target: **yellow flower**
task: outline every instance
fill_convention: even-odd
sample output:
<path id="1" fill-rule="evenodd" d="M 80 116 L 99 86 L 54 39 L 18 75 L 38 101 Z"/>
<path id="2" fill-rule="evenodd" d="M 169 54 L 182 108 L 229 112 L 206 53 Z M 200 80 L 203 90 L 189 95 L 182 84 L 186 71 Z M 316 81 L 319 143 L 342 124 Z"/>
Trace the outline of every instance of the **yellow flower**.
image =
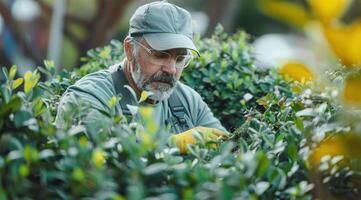
<path id="1" fill-rule="evenodd" d="M 336 55 L 340 58 L 342 62 L 348 66 L 356 65 L 361 63 L 361 21 L 357 21 L 347 26 L 343 25 L 333 26 L 334 27 L 326 26 L 323 27 L 325 37 L 326 37 L 332 49 Z"/>
<path id="2" fill-rule="evenodd" d="M 308 159 L 308 161 L 311 167 L 316 167 L 320 164 L 323 157 L 328 156 L 334 157 L 335 156 L 343 156 L 343 161 L 338 165 L 350 166 L 351 160 L 356 159 L 361 157 L 361 137 L 355 134 L 351 133 L 338 133 L 326 138 L 318 144 L 316 148 L 312 151 Z"/>
<path id="3" fill-rule="evenodd" d="M 314 79 L 314 77 L 313 73 L 305 64 L 297 62 L 288 62 L 281 67 L 279 72 L 284 75 L 285 75 L 286 79 L 291 80 L 295 80 L 300 82 L 303 83 L 306 81 L 310 81 Z"/>
<path id="4" fill-rule="evenodd" d="M 305 25 L 310 19 L 309 13 L 304 9 L 300 6 L 294 3 L 289 2 L 285 1 L 273 0 L 258 0 L 258 4 L 260 8 L 264 13 L 277 19 L 280 20 L 287 22 L 287 23 L 295 26 L 298 28 L 302 29 Z"/>
<path id="5" fill-rule="evenodd" d="M 350 4 L 351 0 L 327 0 L 326 4 L 324 0 L 308 0 L 308 2 L 313 12 L 320 21 L 324 23 L 331 23 L 335 20 L 342 16 L 346 9 Z"/>
<path id="6" fill-rule="evenodd" d="M 274 18 L 285 22 L 291 25 L 303 28 L 312 22 L 318 23 L 323 29 L 323 33 L 322 33 L 331 49 L 337 57 L 341 59 L 342 63 L 348 66 L 358 65 L 361 64 L 361 20 L 356 20 L 349 25 L 343 24 L 340 19 L 353 0 L 329 0 L 326 4 L 324 0 L 307 0 L 310 8 L 308 11 L 300 4 L 288 2 L 284 0 L 258 0 L 260 9 L 266 14 Z M 311 17 L 313 13 L 313 17 Z"/>
<path id="7" fill-rule="evenodd" d="M 343 93 L 343 102 L 350 105 L 361 105 L 361 92 L 360 94 L 361 88 L 361 73 L 357 73 L 359 74 L 350 75 L 348 78 L 347 76 L 345 86 Z"/>

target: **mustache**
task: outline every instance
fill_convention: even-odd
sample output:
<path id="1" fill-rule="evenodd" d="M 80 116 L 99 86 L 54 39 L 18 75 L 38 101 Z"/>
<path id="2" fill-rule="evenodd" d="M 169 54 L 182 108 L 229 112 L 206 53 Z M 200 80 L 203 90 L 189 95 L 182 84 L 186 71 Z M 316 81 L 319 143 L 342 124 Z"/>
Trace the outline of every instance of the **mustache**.
<path id="1" fill-rule="evenodd" d="M 155 75 L 150 77 L 149 82 L 155 82 L 155 81 L 159 82 L 163 82 L 167 83 L 173 87 L 176 83 L 177 82 L 177 78 L 174 76 L 167 74 L 163 74 L 159 73 L 161 74 L 155 74 Z"/>

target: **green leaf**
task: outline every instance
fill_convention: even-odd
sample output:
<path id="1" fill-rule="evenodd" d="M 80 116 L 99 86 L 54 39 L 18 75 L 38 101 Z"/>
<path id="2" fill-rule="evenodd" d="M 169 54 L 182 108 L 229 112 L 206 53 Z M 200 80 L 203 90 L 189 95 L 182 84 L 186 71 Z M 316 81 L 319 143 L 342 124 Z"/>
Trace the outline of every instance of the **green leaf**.
<path id="1" fill-rule="evenodd" d="M 3 157 L 1 155 L 0 158 L 0 168 L 3 168 L 5 162 L 4 161 Z"/>
<path id="2" fill-rule="evenodd" d="M 44 64 L 46 69 L 50 72 L 52 71 L 55 66 L 55 64 L 53 60 L 44 60 Z"/>
<path id="3" fill-rule="evenodd" d="M 165 164 L 166 163 L 170 165 L 174 165 L 179 164 L 182 162 L 183 162 L 183 157 L 179 156 L 175 156 L 167 155 L 164 157 Z"/>
<path id="4" fill-rule="evenodd" d="M 92 152 L 92 160 L 96 167 L 100 168 L 103 167 L 106 162 L 105 156 L 105 152 L 101 149 L 98 148 L 96 149 Z"/>
<path id="5" fill-rule="evenodd" d="M 298 156 L 298 149 L 296 145 L 292 142 L 293 143 L 289 143 L 287 147 L 287 153 L 288 155 L 291 159 L 292 160 L 294 161 L 297 160 Z"/>
<path id="6" fill-rule="evenodd" d="M 8 199 L 5 192 L 2 187 L 1 185 L 0 188 L 0 200 L 7 200 Z"/>
<path id="7" fill-rule="evenodd" d="M 110 107 L 111 109 L 114 108 L 118 101 L 117 97 L 115 96 L 113 96 L 108 102 L 109 109 Z"/>
<path id="8" fill-rule="evenodd" d="M 26 94 L 30 92 L 35 87 L 38 82 L 40 78 L 40 75 L 37 73 L 36 72 L 32 73 L 31 71 L 27 71 L 24 76 L 24 83 L 25 81 L 24 87 L 24 91 Z"/>
<path id="9" fill-rule="evenodd" d="M 282 189 L 285 187 L 287 178 L 286 174 L 280 169 L 276 167 L 272 167 L 271 169 L 267 171 L 267 177 L 269 181 L 273 186 L 277 188 Z"/>
<path id="10" fill-rule="evenodd" d="M 12 80 L 14 79 L 17 71 L 17 67 L 18 66 L 14 65 L 10 68 L 9 77 L 9 79 Z"/>
<path id="11" fill-rule="evenodd" d="M 8 71 L 6 67 L 2 67 L 2 69 L 3 75 L 4 75 L 6 80 L 9 80 Z"/>
<path id="12" fill-rule="evenodd" d="M 80 182 L 84 181 L 86 177 L 84 171 L 80 168 L 78 167 L 74 169 L 72 174 L 72 178 L 76 180 L 76 181 L 80 181 Z"/>
<path id="13" fill-rule="evenodd" d="M 28 165 L 24 164 L 22 164 L 21 166 L 20 164 L 19 170 L 19 174 L 24 177 L 28 176 L 29 174 L 29 170 L 30 172 Z"/>
<path id="14" fill-rule="evenodd" d="M 8 87 L 4 87 L 4 85 L 2 89 L 2 94 L 4 98 L 6 104 L 7 103 L 10 101 L 11 96 L 11 92 L 9 88 Z"/>
<path id="15" fill-rule="evenodd" d="M 33 108 L 34 114 L 34 116 L 38 116 L 44 112 L 45 111 L 44 106 L 44 104 L 41 98 L 37 98 L 34 102 Z"/>
<path id="16" fill-rule="evenodd" d="M 303 119 L 300 117 L 298 117 L 294 119 L 294 122 L 298 130 L 299 129 L 301 132 L 305 130 L 304 129 Z"/>
<path id="17" fill-rule="evenodd" d="M 39 156 L 38 155 L 38 151 L 36 149 L 29 145 L 26 145 L 24 149 L 24 159 L 28 162 L 33 162 L 37 160 Z"/>
<path id="18" fill-rule="evenodd" d="M 147 175 L 153 175 L 159 173 L 160 173 L 168 168 L 168 165 L 164 163 L 157 163 L 150 165 L 146 167 L 143 171 L 144 174 Z"/>
<path id="19" fill-rule="evenodd" d="M 140 103 L 144 101 L 148 98 L 149 94 L 150 93 L 146 91 L 142 91 L 141 96 L 138 103 Z"/>
<path id="20" fill-rule="evenodd" d="M 53 150 L 49 149 L 46 149 L 42 150 L 39 154 L 39 159 L 44 159 L 55 156 L 55 154 Z"/>
<path id="21" fill-rule="evenodd" d="M 264 174 L 265 174 L 268 169 L 268 166 L 269 168 L 271 162 L 270 161 L 267 157 L 263 152 L 258 152 L 257 156 L 256 156 L 258 163 L 257 169 L 256 170 L 257 176 L 258 178 L 262 178 Z"/>
<path id="22" fill-rule="evenodd" d="M 103 59 L 104 59 L 108 58 L 109 54 L 110 56 L 111 48 L 108 46 L 104 48 L 100 53 L 100 57 Z"/>
<path id="23" fill-rule="evenodd" d="M 19 78 L 15 80 L 14 80 L 12 84 L 12 89 L 15 89 L 19 87 L 23 82 L 23 78 Z"/>
<path id="24" fill-rule="evenodd" d="M 139 111 L 139 107 L 137 106 L 135 106 L 127 104 L 128 105 L 126 105 L 130 112 L 131 112 L 132 116 L 135 116 L 138 112 Z"/>
<path id="25" fill-rule="evenodd" d="M 7 154 L 5 161 L 6 159 L 6 162 L 10 162 L 14 160 L 16 160 L 23 157 L 23 153 L 21 151 L 17 150 L 14 150 L 10 152 Z"/>
<path id="26" fill-rule="evenodd" d="M 255 187 L 255 192 L 258 194 L 256 195 L 261 195 L 268 189 L 270 185 L 269 182 L 261 181 L 262 182 L 258 182 Z"/>
<path id="27" fill-rule="evenodd" d="M 24 92 L 27 93 L 32 89 L 33 82 L 32 80 L 32 76 L 33 76 L 31 71 L 27 71 L 24 76 L 25 84 L 24 88 Z"/>
<path id="28" fill-rule="evenodd" d="M 32 118 L 32 114 L 30 112 L 26 111 L 19 111 L 14 114 L 14 118 L 15 126 L 18 128 L 24 125 L 24 122 Z"/>
<path id="29" fill-rule="evenodd" d="M 3 115 L 16 112 L 20 110 L 22 103 L 22 102 L 19 96 L 15 95 L 14 97 L 13 95 L 8 103 L 4 103 L 1 105 L 0 116 L 4 116 Z"/>

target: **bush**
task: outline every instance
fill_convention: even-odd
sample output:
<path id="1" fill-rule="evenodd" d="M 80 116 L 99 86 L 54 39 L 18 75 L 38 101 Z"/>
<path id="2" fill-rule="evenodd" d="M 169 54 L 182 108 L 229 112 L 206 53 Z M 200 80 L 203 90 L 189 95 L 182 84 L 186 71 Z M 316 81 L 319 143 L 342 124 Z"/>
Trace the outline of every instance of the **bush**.
<path id="1" fill-rule="evenodd" d="M 248 111 L 253 110 L 262 110 L 263 108 L 256 101 L 270 93 L 274 93 L 285 98 L 291 98 L 293 94 L 285 80 L 275 70 L 256 67 L 253 63 L 251 47 L 247 42 L 248 35 L 242 31 L 231 36 L 223 32 L 222 27 L 218 26 L 212 38 L 197 41 L 198 47 L 201 52 L 201 57 L 194 62 L 186 69 L 182 78 L 187 84 L 196 89 L 210 106 L 215 115 L 220 119 L 226 128 L 233 130 L 245 122 L 245 116 Z"/>
<path id="2" fill-rule="evenodd" d="M 338 118 L 340 107 L 325 95 L 306 90 L 297 93 L 293 91 L 294 83 L 287 82 L 274 70 L 258 68 L 254 66 L 250 47 L 247 41 L 247 35 L 241 32 L 228 37 L 219 27 L 212 38 L 198 41 L 202 57 L 195 61 L 184 73 L 183 81 L 196 88 L 223 123 L 233 131 L 230 140 L 220 143 L 218 149 L 208 149 L 200 136 L 198 145 L 190 147 L 190 154 L 186 156 L 179 155 L 177 149 L 168 143 L 167 133 L 157 131 L 149 115 L 149 108 L 140 107 L 139 112 L 146 122 L 145 128 L 135 123 L 125 124 L 119 116 L 105 114 L 97 123 L 85 125 L 79 123 L 65 129 L 58 129 L 53 125 L 57 104 L 61 95 L 67 87 L 86 74 L 104 68 L 122 59 L 121 43 L 114 41 L 109 46 L 91 50 L 85 64 L 78 70 L 55 75 L 53 64 L 48 61 L 36 71 L 27 73 L 23 78 L 15 79 L 16 67 L 12 67 L 10 71 L 3 69 L 5 80 L 1 82 L 0 141 L 0 199 L 77 199 L 81 198 L 96 199 L 142 199 L 146 198 L 173 199 L 310 199 L 314 197 L 345 196 L 350 199 L 357 199 L 360 195 L 360 187 L 355 180 L 359 180 L 361 171 L 355 157 L 342 158 L 337 155 L 324 156 L 318 147 L 323 138 L 331 138 L 335 135 L 345 135 L 356 130 L 356 123 L 344 118 Z M 88 110 L 84 108 L 71 108 L 67 115 L 81 119 Z M 39 82 L 40 74 L 49 81 Z M 358 135 L 352 135 L 352 140 L 358 141 Z"/>

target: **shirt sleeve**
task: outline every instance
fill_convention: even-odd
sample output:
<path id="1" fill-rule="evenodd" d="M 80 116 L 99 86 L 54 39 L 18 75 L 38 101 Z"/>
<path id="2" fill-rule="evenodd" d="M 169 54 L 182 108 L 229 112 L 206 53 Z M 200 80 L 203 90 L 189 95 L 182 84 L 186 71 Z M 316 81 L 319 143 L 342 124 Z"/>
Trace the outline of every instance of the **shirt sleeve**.
<path id="1" fill-rule="evenodd" d="M 59 103 L 58 108 L 57 115 L 55 121 L 56 126 L 61 127 L 68 127 L 72 124 L 83 123 L 90 119 L 94 119 L 99 116 L 102 112 L 110 113 L 110 109 L 108 105 L 109 100 L 115 95 L 111 78 L 109 73 L 105 71 L 100 71 L 95 73 L 87 75 L 68 88 L 66 92 L 63 95 Z"/>
<path id="2" fill-rule="evenodd" d="M 55 121 L 55 125 L 60 128 L 70 127 L 73 124 L 85 123 L 90 120 L 95 118 L 93 116 L 99 116 L 101 111 L 105 111 L 107 109 L 93 96 L 89 94 L 78 92 L 77 93 L 73 92 L 66 92 L 62 97 L 60 101 L 58 106 L 57 113 Z"/>

